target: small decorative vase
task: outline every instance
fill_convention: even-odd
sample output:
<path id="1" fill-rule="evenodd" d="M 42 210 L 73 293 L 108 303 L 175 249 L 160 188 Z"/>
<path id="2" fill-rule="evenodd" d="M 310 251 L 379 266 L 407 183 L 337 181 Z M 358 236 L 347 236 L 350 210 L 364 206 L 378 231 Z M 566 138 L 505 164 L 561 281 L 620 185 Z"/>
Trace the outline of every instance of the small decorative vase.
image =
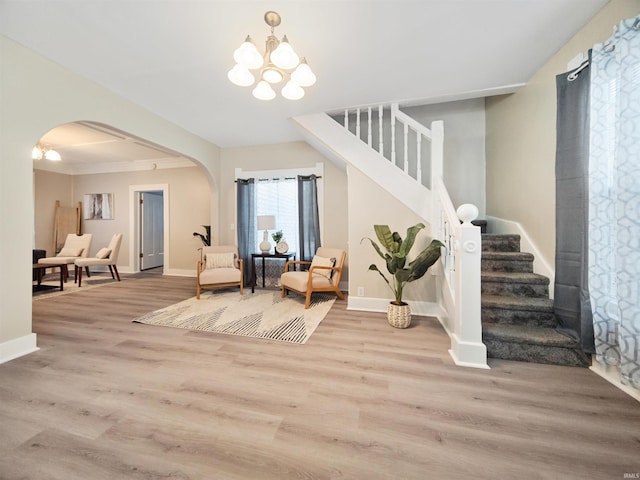
<path id="1" fill-rule="evenodd" d="M 390 325 L 396 328 L 406 328 L 410 326 L 411 320 L 411 312 L 409 304 L 403 302 L 399 305 L 395 304 L 394 302 L 390 302 L 387 313 L 388 321 Z"/>

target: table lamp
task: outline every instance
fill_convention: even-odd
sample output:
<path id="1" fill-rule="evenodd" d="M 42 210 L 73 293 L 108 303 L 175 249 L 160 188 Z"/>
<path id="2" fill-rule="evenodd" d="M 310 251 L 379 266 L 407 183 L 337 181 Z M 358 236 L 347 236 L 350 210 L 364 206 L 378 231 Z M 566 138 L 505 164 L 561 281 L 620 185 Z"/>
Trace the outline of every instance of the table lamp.
<path id="1" fill-rule="evenodd" d="M 264 234 L 263 241 L 259 245 L 260 250 L 264 253 L 268 253 L 271 249 L 271 244 L 268 239 L 268 230 L 275 230 L 275 215 L 259 215 L 257 218 L 257 226 L 258 230 L 264 230 Z"/>

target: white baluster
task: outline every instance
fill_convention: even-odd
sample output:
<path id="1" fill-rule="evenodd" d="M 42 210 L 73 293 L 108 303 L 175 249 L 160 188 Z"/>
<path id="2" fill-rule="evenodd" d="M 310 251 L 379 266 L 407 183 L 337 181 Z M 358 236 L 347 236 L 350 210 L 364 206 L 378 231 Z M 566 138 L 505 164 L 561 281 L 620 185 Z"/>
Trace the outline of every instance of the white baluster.
<path id="1" fill-rule="evenodd" d="M 382 155 L 384 153 L 383 146 L 383 109 L 382 105 L 379 105 L 378 109 L 379 131 L 379 151 Z"/>
<path id="2" fill-rule="evenodd" d="M 357 108 L 356 111 L 356 135 L 360 140 L 360 108 Z"/>
<path id="3" fill-rule="evenodd" d="M 417 171 L 416 175 L 418 180 L 422 185 L 422 169 L 421 154 L 421 150 L 422 134 L 416 131 L 416 155 Z"/>
<path id="4" fill-rule="evenodd" d="M 392 105 L 391 126 L 391 161 L 395 166 L 396 162 L 396 151 L 395 130 L 395 116 L 393 113 L 393 107 Z"/>
<path id="5" fill-rule="evenodd" d="M 408 169 L 409 165 L 408 160 L 408 134 L 409 126 L 405 122 L 404 127 L 404 164 L 403 169 L 404 167 L 404 172 L 408 174 Z"/>
<path id="6" fill-rule="evenodd" d="M 348 109 L 345 109 L 344 118 L 344 126 L 346 130 L 349 130 L 349 113 Z"/>
<path id="7" fill-rule="evenodd" d="M 367 142 L 369 147 L 373 146 L 372 145 L 372 108 L 368 106 L 368 132 L 367 136 L 368 140 Z"/>

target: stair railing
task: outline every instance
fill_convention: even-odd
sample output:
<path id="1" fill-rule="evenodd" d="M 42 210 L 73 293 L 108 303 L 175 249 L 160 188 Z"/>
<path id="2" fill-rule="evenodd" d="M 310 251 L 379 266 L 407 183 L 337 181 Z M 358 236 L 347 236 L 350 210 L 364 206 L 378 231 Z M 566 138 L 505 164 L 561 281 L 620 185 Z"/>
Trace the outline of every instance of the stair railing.
<path id="1" fill-rule="evenodd" d="M 441 121 L 433 122 L 431 130 L 400 110 L 398 103 L 387 105 L 370 106 L 361 108 L 345 109 L 342 123 L 344 127 L 412 178 L 427 188 L 431 188 L 431 178 L 424 178 L 423 173 L 428 174 L 434 165 L 441 174 L 442 170 L 442 154 L 443 130 Z M 430 150 L 425 150 L 422 145 L 428 142 L 431 146 Z M 439 124 L 440 128 L 434 128 L 434 124 Z"/>
<path id="2" fill-rule="evenodd" d="M 440 306 L 445 312 L 440 319 L 451 340 L 450 355 L 458 365 L 482 368 L 487 368 L 485 346 L 482 342 L 480 281 L 481 275 L 481 243 L 480 228 L 470 223 L 478 216 L 478 209 L 470 204 L 461 205 L 456 212 L 443 180 L 444 126 L 442 121 L 433 121 L 429 129 L 400 110 L 398 103 L 387 106 L 381 105 L 346 109 L 342 117 L 343 126 L 414 180 L 423 185 L 427 191 L 425 201 L 432 204 L 432 217 L 425 220 L 432 225 L 432 236 L 443 242 L 446 248 L 440 263 L 442 271 L 433 273 L 439 276 L 438 299 Z M 430 145 L 428 149 L 422 148 L 425 141 Z M 399 140 L 397 133 L 399 129 L 402 135 Z M 340 122 L 340 116 L 333 118 Z"/>

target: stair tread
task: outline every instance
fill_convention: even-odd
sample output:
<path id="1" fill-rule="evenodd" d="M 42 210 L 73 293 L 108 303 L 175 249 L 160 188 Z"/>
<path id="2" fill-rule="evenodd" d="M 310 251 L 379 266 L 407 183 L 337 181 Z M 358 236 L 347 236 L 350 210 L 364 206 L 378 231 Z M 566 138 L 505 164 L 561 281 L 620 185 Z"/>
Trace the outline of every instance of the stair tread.
<path id="1" fill-rule="evenodd" d="M 483 250 L 481 256 L 483 259 L 492 260 L 519 260 L 534 261 L 534 255 L 530 253 L 526 252 L 500 251 L 493 251 Z"/>
<path id="2" fill-rule="evenodd" d="M 482 238 L 489 239 L 505 239 L 510 238 L 515 239 L 519 239 L 522 237 L 518 234 L 508 234 L 488 233 L 484 233 L 486 234 L 482 234 Z"/>
<path id="3" fill-rule="evenodd" d="M 506 342 L 540 345 L 569 348 L 577 348 L 578 346 L 576 341 L 558 332 L 556 329 L 548 327 L 538 327 L 504 324 L 484 324 L 482 328 L 483 330 L 483 337 Z"/>
<path id="4" fill-rule="evenodd" d="M 483 307 L 491 306 L 491 307 L 520 310 L 525 310 L 551 312 L 552 313 L 554 311 L 553 302 L 549 297 L 530 297 L 516 296 L 494 295 L 485 294 L 481 296 L 481 303 Z"/>
<path id="5" fill-rule="evenodd" d="M 500 271 L 496 272 L 490 272 L 482 271 L 481 276 L 482 280 L 492 281 L 497 282 L 497 281 L 508 282 L 526 283 L 537 284 L 548 284 L 549 281 L 548 277 L 533 273 L 525 272 L 504 272 Z"/>

